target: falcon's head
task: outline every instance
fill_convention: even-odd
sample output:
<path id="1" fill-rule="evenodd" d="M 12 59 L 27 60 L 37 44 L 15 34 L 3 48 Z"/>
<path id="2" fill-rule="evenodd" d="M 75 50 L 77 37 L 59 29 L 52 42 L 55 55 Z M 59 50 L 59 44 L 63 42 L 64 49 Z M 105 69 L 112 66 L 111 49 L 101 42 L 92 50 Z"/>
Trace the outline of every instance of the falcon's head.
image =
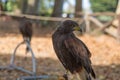
<path id="1" fill-rule="evenodd" d="M 81 29 L 78 23 L 74 21 L 70 20 L 66 20 L 62 22 L 60 28 L 64 33 L 70 33 L 74 31 L 81 31 Z"/>

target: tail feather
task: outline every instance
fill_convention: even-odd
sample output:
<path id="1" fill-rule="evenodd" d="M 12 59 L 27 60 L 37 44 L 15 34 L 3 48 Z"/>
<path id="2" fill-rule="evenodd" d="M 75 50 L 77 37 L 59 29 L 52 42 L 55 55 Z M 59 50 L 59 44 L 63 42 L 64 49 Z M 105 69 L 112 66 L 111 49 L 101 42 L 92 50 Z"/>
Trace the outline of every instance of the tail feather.
<path id="1" fill-rule="evenodd" d="M 86 75 L 86 80 L 92 80 L 90 76 L 91 75 Z"/>
<path id="2" fill-rule="evenodd" d="M 84 71 L 85 69 L 86 73 L 91 74 L 92 77 L 95 78 L 96 78 L 96 76 L 92 67 L 90 62 L 89 62 L 85 65 L 84 66 Z"/>
<path id="3" fill-rule="evenodd" d="M 97 78 L 96 77 L 95 73 L 93 69 L 91 69 L 91 74 L 93 78 Z"/>
<path id="4" fill-rule="evenodd" d="M 84 68 L 78 73 L 77 73 L 80 78 L 80 80 L 91 80 L 91 78 L 85 69 Z"/>
<path id="5" fill-rule="evenodd" d="M 81 80 L 92 80 L 91 76 L 92 74 L 92 77 L 96 78 L 96 76 L 92 68 L 91 74 L 90 76 L 90 72 L 89 74 L 84 68 L 78 73 L 77 73 Z"/>
<path id="6" fill-rule="evenodd" d="M 26 40 L 26 41 L 29 45 L 30 46 L 26 45 L 26 53 L 27 53 L 31 50 L 29 48 L 31 45 L 30 41 L 32 40 Z"/>

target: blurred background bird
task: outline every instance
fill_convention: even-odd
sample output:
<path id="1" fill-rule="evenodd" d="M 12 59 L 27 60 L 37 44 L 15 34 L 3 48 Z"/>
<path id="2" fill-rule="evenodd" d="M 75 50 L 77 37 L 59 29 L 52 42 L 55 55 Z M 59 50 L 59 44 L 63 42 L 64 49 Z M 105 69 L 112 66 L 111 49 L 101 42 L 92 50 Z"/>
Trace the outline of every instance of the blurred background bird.
<path id="1" fill-rule="evenodd" d="M 81 29 L 78 24 L 74 21 L 70 20 L 65 20 L 67 21 L 63 21 L 59 26 L 52 36 L 53 46 L 56 54 L 59 59 L 65 68 L 66 70 L 66 74 L 64 75 L 67 75 L 69 70 L 72 74 L 75 74 L 78 78 L 80 80 L 81 77 L 81 80 L 89 80 L 93 79 L 91 77 L 91 75 L 94 79 L 96 76 L 91 65 L 91 59 L 90 61 L 91 54 L 89 50 L 85 44 L 74 35 L 73 31 L 81 31 Z"/>
<path id="2" fill-rule="evenodd" d="M 19 21 L 20 22 L 19 29 L 23 37 L 24 42 L 26 42 L 27 41 L 30 46 L 30 44 L 33 32 L 32 25 L 32 24 L 26 17 L 22 17 Z M 26 46 L 26 55 L 29 51 L 29 48 L 30 47 Z"/>

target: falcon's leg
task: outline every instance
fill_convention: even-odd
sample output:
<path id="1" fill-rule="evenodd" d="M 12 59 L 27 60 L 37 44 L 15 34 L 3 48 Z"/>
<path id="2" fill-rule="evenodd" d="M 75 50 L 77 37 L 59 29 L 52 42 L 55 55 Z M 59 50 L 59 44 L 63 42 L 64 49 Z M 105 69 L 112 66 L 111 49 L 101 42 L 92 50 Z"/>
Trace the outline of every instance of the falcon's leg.
<path id="1" fill-rule="evenodd" d="M 70 80 L 82 80 L 77 72 L 76 74 L 72 74 Z M 84 79 L 83 78 L 83 80 L 84 80 Z"/>
<path id="2" fill-rule="evenodd" d="M 65 80 L 68 80 L 68 69 L 65 74 L 63 76 Z"/>
<path id="3" fill-rule="evenodd" d="M 28 54 L 30 50 L 27 44 L 26 47 L 26 48 L 24 60 L 27 60 L 27 54 Z M 24 38 L 24 42 L 29 44 L 30 47 L 30 42 L 29 38 Z"/>
<path id="4" fill-rule="evenodd" d="M 78 73 L 76 75 L 78 80 L 82 80 L 81 79 Z"/>
<path id="5" fill-rule="evenodd" d="M 27 56 L 28 52 L 26 49 L 25 54 L 24 60 L 27 60 Z"/>

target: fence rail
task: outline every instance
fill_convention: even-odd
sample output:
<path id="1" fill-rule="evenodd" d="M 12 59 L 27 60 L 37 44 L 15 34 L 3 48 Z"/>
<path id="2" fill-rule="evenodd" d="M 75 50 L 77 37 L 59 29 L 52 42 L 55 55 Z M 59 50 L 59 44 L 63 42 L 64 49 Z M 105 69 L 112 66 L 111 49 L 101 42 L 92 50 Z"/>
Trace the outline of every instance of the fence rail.
<path id="1" fill-rule="evenodd" d="M 86 25 L 86 29 L 88 33 L 90 30 L 90 22 L 92 22 L 97 25 L 99 31 L 105 32 L 113 36 L 114 37 L 116 37 L 117 33 L 116 35 L 112 35 L 114 34 L 109 31 L 108 30 L 109 27 L 112 26 L 115 28 L 116 28 L 116 32 L 118 28 L 117 28 L 118 26 L 113 25 L 113 22 L 117 17 L 118 19 L 118 15 L 112 12 L 99 12 L 90 14 L 78 13 L 76 13 L 82 16 L 84 16 L 84 18 L 78 17 L 80 18 L 70 18 L 56 17 L 52 17 L 38 16 L 24 14 L 20 14 L 5 12 L 1 11 L 0 14 L 1 16 L 2 14 L 14 17 L 19 17 L 17 18 L 24 17 L 24 16 L 30 19 L 33 19 L 34 22 L 34 20 L 38 20 L 53 21 L 60 21 L 69 20 L 67 19 L 72 20 L 79 22 L 79 24 L 85 23 Z M 113 20 L 106 23 L 103 23 L 101 22 L 96 18 L 92 16 L 102 16 L 103 15 L 108 16 L 112 16 L 115 18 Z"/>

